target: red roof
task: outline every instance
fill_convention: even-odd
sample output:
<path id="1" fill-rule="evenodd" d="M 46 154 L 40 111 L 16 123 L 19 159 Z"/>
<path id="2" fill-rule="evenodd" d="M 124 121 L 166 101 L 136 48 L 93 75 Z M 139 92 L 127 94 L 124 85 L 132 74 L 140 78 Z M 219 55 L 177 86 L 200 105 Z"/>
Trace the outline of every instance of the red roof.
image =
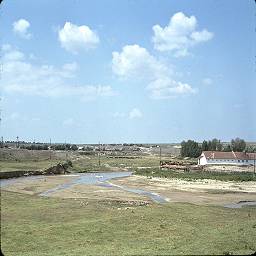
<path id="1" fill-rule="evenodd" d="M 211 151 L 203 151 L 202 154 L 204 154 L 207 159 L 232 159 L 247 160 L 256 158 L 256 153 L 252 153 L 238 152 L 229 152 Z"/>
<path id="2" fill-rule="evenodd" d="M 256 153 L 247 153 L 249 157 L 249 159 L 256 159 Z"/>

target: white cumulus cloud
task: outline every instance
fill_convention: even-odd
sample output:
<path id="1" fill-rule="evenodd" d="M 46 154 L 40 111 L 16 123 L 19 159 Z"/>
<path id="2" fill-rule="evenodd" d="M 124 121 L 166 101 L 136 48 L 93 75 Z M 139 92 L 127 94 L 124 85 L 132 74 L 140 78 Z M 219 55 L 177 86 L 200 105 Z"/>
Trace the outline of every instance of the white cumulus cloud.
<path id="1" fill-rule="evenodd" d="M 87 50 L 93 48 L 94 48 L 99 44 L 100 40 L 96 32 L 92 30 L 87 26 L 86 25 L 78 26 L 70 22 L 66 22 L 64 26 L 58 32 L 59 41 L 60 41 L 62 47 L 68 51 L 73 53 L 76 54 L 81 50 Z"/>
<path id="2" fill-rule="evenodd" d="M 129 118 L 132 119 L 137 119 L 142 117 L 143 115 L 141 111 L 137 108 L 133 108 L 129 113 Z"/>
<path id="3" fill-rule="evenodd" d="M 176 97 L 179 95 L 194 94 L 197 92 L 196 89 L 192 88 L 189 84 L 184 83 L 175 81 L 168 77 L 165 77 L 155 80 L 149 84 L 147 88 L 151 93 L 151 97 L 154 99 L 166 99 Z"/>
<path id="4" fill-rule="evenodd" d="M 6 47 L 6 45 L 2 47 L 3 63 L 2 79 L 0 81 L 0 88 L 3 92 L 11 94 L 21 94 L 34 96 L 53 97 L 78 97 L 84 100 L 91 100 L 96 99 L 99 97 L 107 97 L 117 95 L 110 85 L 92 85 L 88 84 L 84 85 L 74 85 L 71 79 L 75 79 L 78 66 L 75 62 L 65 64 L 61 67 L 57 67 L 50 65 L 40 65 L 32 64 L 24 54 L 18 50 L 11 47 Z"/>
<path id="5" fill-rule="evenodd" d="M 150 54 L 146 49 L 136 44 L 132 45 L 127 45 L 123 47 L 121 52 L 112 52 L 112 69 L 115 74 L 121 77 L 127 78 L 131 77 L 150 78 L 155 77 L 163 73 L 167 72 L 167 67 Z"/>
<path id="6" fill-rule="evenodd" d="M 162 27 L 158 24 L 153 26 L 154 35 L 152 39 L 155 49 L 161 51 L 169 51 L 173 53 L 177 57 L 181 56 L 185 56 L 189 54 L 189 49 L 199 43 L 208 41 L 213 38 L 213 33 L 208 31 L 205 28 L 201 31 L 197 31 L 197 20 L 195 16 L 191 16 L 189 17 L 182 13 L 183 12 L 178 12 L 172 16 L 169 23 L 166 27 Z"/>
<path id="7" fill-rule="evenodd" d="M 128 79 L 143 79 L 147 84 L 147 90 L 149 91 L 151 98 L 156 99 L 167 99 L 176 96 L 184 94 L 192 94 L 197 91 L 188 84 L 176 81 L 172 78 L 173 72 L 167 64 L 162 62 L 152 55 L 144 48 L 137 45 L 127 45 L 123 47 L 121 52 L 112 52 L 112 67 L 113 73 L 122 78 Z"/>
<path id="8" fill-rule="evenodd" d="M 29 39 L 30 39 L 32 35 L 28 32 L 29 26 L 30 28 L 30 24 L 27 20 L 23 19 L 19 19 L 19 20 L 14 22 L 13 25 L 13 32 L 18 35 L 22 37 L 22 38 Z"/>

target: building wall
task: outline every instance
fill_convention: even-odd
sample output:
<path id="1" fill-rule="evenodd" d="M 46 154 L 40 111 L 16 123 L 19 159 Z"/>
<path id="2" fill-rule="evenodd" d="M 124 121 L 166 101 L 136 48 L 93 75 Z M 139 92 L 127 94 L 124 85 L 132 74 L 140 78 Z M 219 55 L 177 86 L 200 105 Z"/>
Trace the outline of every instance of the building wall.
<path id="1" fill-rule="evenodd" d="M 198 159 L 198 165 L 208 165 L 212 164 L 229 165 L 252 165 L 254 164 L 254 160 L 253 159 L 249 160 L 245 160 L 229 159 L 207 159 L 204 154 L 203 154 L 201 158 Z"/>
<path id="2" fill-rule="evenodd" d="M 249 162 L 249 160 L 245 160 L 229 159 L 209 159 L 208 164 L 229 164 L 233 165 L 231 164 L 242 165 L 247 165 L 251 164 Z"/>
<path id="3" fill-rule="evenodd" d="M 206 158 L 204 153 L 203 152 L 200 158 L 198 158 L 198 165 L 216 164 L 227 165 L 234 165 L 232 164 L 239 165 L 254 165 L 254 159 L 245 160 L 235 159 L 208 159 Z"/>
<path id="4" fill-rule="evenodd" d="M 229 159 L 206 159 L 205 157 L 203 157 L 207 160 L 202 162 L 200 160 L 200 165 L 211 164 L 230 165 L 248 165 L 253 164 L 253 161 L 249 160 L 245 160 Z"/>
<path id="5" fill-rule="evenodd" d="M 249 160 L 249 164 L 254 165 L 254 159 L 250 159 L 252 160 Z M 255 163 L 256 165 L 256 160 Z"/>
<path id="6" fill-rule="evenodd" d="M 207 164 L 207 160 L 205 156 L 203 154 L 203 157 L 199 158 L 198 161 L 198 165 L 206 165 Z"/>

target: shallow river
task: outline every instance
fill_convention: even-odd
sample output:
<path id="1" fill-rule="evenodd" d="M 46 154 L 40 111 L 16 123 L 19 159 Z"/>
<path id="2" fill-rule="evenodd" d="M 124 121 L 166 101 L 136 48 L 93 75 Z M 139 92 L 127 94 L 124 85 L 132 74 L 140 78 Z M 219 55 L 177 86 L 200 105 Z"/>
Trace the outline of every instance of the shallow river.
<path id="1" fill-rule="evenodd" d="M 53 188 L 43 192 L 39 195 L 44 196 L 49 196 L 53 193 L 57 191 L 64 190 L 78 184 L 93 185 L 114 188 L 119 189 L 138 194 L 146 196 L 153 200 L 155 202 L 159 203 L 163 203 L 168 202 L 166 198 L 156 193 L 151 192 L 139 189 L 136 189 L 123 186 L 116 185 L 109 182 L 111 179 L 127 177 L 132 175 L 132 172 L 105 172 L 107 173 L 101 172 L 103 173 L 77 173 L 71 177 L 75 176 L 73 180 L 69 182 L 59 185 Z M 36 179 L 44 177 L 40 175 L 38 176 L 33 176 L 23 177 L 8 179 L 1 180 L 1 187 L 13 184 L 18 181 L 30 179 Z M 67 177 L 70 175 L 66 175 Z"/>
<path id="2" fill-rule="evenodd" d="M 50 196 L 53 192 L 64 190 L 78 184 L 93 185 L 105 187 L 114 188 L 130 192 L 145 196 L 151 199 L 155 202 L 160 203 L 165 203 L 169 201 L 168 199 L 156 193 L 139 189 L 131 188 L 114 184 L 110 181 L 116 178 L 121 178 L 131 176 L 133 172 L 104 172 L 100 173 L 78 173 L 64 176 L 71 176 L 75 178 L 73 180 L 57 186 L 53 188 L 43 192 L 39 195 L 44 196 Z M 31 180 L 46 177 L 41 175 L 37 176 L 31 176 L 23 177 L 8 179 L 2 179 L 0 182 L 1 188 L 5 186 L 14 184 L 16 182 L 24 180 Z M 246 206 L 256 206 L 256 201 L 239 201 L 241 202 L 227 204 L 223 207 L 232 208 L 240 208 Z M 54 177 L 58 177 L 57 175 Z"/>

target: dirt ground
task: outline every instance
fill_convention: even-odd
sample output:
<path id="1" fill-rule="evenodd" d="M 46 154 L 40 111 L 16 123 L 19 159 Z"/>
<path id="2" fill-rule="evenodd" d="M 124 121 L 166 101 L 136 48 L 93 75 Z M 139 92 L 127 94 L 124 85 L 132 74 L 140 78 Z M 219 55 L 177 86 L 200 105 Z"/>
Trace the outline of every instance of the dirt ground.
<path id="1" fill-rule="evenodd" d="M 249 172 L 253 173 L 254 169 L 255 168 L 251 165 L 247 166 L 228 165 L 209 165 L 204 167 L 204 170 L 209 171 L 226 172 Z"/>
<path id="2" fill-rule="evenodd" d="M 138 188 L 156 193 L 167 198 L 169 202 L 187 202 L 195 204 L 203 204 L 224 205 L 224 204 L 242 201 L 256 201 L 256 182 L 234 182 L 230 181 L 228 182 L 212 180 L 204 180 L 188 181 L 177 179 L 149 178 L 135 175 L 130 177 L 119 179 L 115 179 L 110 182 L 117 185 L 125 186 L 133 188 Z"/>
<path id="3" fill-rule="evenodd" d="M 19 179 L 14 183 L 10 182 L 10 184 L 3 187 L 3 189 L 1 186 L 1 190 L 23 193 L 32 195 L 36 195 L 60 185 L 64 184 L 73 180 L 78 176 L 76 175 L 58 175 L 54 176 L 45 176 L 41 177 L 31 176 L 26 179 L 23 178 Z"/>
<path id="4" fill-rule="evenodd" d="M 66 198 L 82 198 L 90 200 L 102 200 L 107 201 L 111 200 L 120 201 L 139 201 L 148 202 L 150 201 L 147 197 L 143 196 L 116 188 L 115 187 L 111 188 L 94 185 L 79 184 L 73 185 L 71 187 L 51 193 L 49 196 L 53 197 Z M 20 179 L 14 183 L 11 183 L 1 188 L 3 190 L 34 195 L 39 195 L 43 192 L 71 182 L 79 176 L 74 174 L 75 175 L 66 175 L 46 176 L 34 179 Z"/>
<path id="5" fill-rule="evenodd" d="M 167 201 L 172 202 L 186 202 L 195 204 L 224 205 L 230 203 L 235 203 L 241 201 L 256 201 L 256 182 L 227 182 L 211 180 L 206 180 L 188 181 L 176 179 L 150 178 L 134 175 L 129 177 L 112 179 L 106 183 L 129 188 L 133 188 L 155 193 L 166 198 Z M 124 201 L 153 202 L 148 197 L 123 190 L 117 187 L 106 187 L 94 185 L 78 184 L 62 190 L 56 191 L 49 196 L 64 198 L 84 198 L 90 200 L 102 200 L 110 201 L 115 200 Z M 37 195 L 48 190 L 64 184 L 72 182 L 78 175 L 59 175 L 57 176 L 47 176 L 34 179 L 22 179 L 14 183 L 11 183 L 1 188 L 4 190 L 33 195 Z"/>

